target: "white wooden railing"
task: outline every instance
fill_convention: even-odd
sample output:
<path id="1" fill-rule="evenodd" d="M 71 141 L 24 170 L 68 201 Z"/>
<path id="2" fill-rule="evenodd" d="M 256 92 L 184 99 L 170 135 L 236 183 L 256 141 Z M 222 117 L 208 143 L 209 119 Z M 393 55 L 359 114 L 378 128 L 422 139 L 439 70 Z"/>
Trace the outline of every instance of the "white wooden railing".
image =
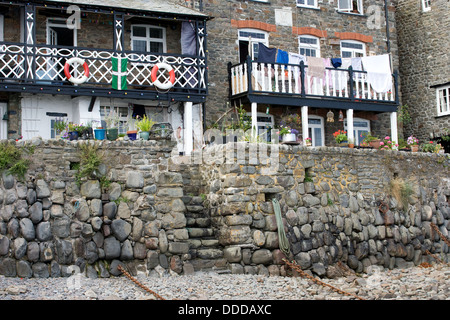
<path id="1" fill-rule="evenodd" d="M 72 47 L 65 47 L 45 45 L 26 46 L 25 44 L 9 44 L 0 42 L 0 80 L 33 82 L 41 84 L 54 84 L 67 81 L 64 72 L 64 66 L 67 60 L 72 57 L 78 57 L 84 59 L 88 65 L 90 74 L 85 85 L 111 85 L 112 77 L 112 65 L 111 58 L 117 56 L 117 52 L 113 50 Z M 169 64 L 175 70 L 175 79 L 174 88 L 206 90 L 206 62 L 204 58 L 193 56 L 158 54 L 127 51 L 121 53 L 123 58 L 128 58 L 127 75 L 127 82 L 129 86 L 152 87 L 151 72 L 155 64 L 162 62 Z M 164 78 L 159 80 L 163 82 Z"/>
<path id="2" fill-rule="evenodd" d="M 371 87 L 367 80 L 367 73 L 363 71 L 356 71 L 345 69 L 326 68 L 323 77 L 320 78 L 308 76 L 308 66 L 304 65 L 274 64 L 268 64 L 255 62 L 251 62 L 251 68 L 249 68 L 248 63 L 244 63 L 236 65 L 230 67 L 231 87 L 232 96 L 247 92 L 249 91 L 249 81 L 251 81 L 251 91 L 279 94 L 287 94 L 311 96 L 319 96 L 335 98 L 351 98 L 351 92 L 354 99 L 376 100 L 383 101 L 395 101 L 394 76 L 392 81 L 393 85 L 392 89 L 385 93 L 376 93 Z M 349 78 L 351 74 L 353 79 Z"/>

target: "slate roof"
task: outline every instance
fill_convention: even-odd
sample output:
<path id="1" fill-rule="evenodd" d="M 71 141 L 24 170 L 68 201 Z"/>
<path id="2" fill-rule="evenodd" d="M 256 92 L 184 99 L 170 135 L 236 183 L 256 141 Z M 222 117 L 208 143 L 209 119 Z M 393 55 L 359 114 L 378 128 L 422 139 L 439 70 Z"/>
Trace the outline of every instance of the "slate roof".
<path id="1" fill-rule="evenodd" d="M 186 7 L 176 3 L 170 0 L 47 0 L 42 2 L 66 3 L 69 4 L 90 5 L 109 8 L 128 9 L 161 13 L 167 13 L 179 15 L 183 15 L 201 17 L 207 18 L 209 16 L 199 11 Z"/>

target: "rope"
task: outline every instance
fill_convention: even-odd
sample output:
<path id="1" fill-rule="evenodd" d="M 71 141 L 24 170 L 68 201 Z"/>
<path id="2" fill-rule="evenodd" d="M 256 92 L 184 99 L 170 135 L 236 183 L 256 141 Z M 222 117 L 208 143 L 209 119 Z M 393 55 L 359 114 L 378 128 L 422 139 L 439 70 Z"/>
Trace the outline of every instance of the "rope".
<path id="1" fill-rule="evenodd" d="M 279 241 L 279 245 L 280 249 L 285 255 L 287 258 L 290 254 L 290 249 L 289 242 L 286 236 L 282 219 L 280 205 L 277 199 L 272 199 L 275 214 L 276 218 L 278 233 Z"/>
<path id="2" fill-rule="evenodd" d="M 125 276 L 137 285 L 146 291 L 153 295 L 158 299 L 162 300 L 166 300 L 164 298 L 159 295 L 155 292 L 151 290 L 147 287 L 142 284 L 136 279 L 131 276 L 128 272 L 123 269 L 121 265 L 118 265 L 118 270 L 122 272 Z"/>

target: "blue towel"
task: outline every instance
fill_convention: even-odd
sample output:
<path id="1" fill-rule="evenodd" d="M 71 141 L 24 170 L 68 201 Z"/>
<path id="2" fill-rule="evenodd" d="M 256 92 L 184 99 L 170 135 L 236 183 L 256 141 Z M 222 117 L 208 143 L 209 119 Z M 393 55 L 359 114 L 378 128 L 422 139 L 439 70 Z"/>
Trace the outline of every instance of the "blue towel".
<path id="1" fill-rule="evenodd" d="M 258 55 L 257 62 L 264 63 L 275 63 L 275 59 L 277 51 L 277 49 L 275 48 L 269 48 L 263 44 L 261 43 L 259 43 L 259 50 Z"/>
<path id="2" fill-rule="evenodd" d="M 342 59 L 340 58 L 333 58 L 332 57 L 331 62 L 334 68 L 337 68 L 341 66 L 342 64 Z"/>
<path id="3" fill-rule="evenodd" d="M 276 62 L 279 63 L 284 64 L 288 64 L 289 62 L 289 57 L 288 52 L 284 51 L 280 49 L 278 49 Z"/>

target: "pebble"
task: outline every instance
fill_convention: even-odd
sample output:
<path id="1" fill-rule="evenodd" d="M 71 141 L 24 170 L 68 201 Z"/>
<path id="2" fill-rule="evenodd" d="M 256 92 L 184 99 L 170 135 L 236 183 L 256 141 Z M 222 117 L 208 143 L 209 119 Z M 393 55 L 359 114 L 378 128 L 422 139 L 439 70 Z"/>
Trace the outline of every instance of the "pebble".
<path id="1" fill-rule="evenodd" d="M 336 292 L 327 287 L 315 283 L 309 279 L 298 277 L 220 274 L 213 272 L 197 272 L 192 275 L 179 275 L 167 274 L 161 277 L 148 277 L 141 275 L 135 278 L 141 283 L 167 300 L 351 300 L 356 298 Z M 379 270 L 370 274 L 357 274 L 335 279 L 321 278 L 323 282 L 367 300 L 450 300 L 450 265 L 440 264 L 427 268 L 417 267 L 405 269 Z M 105 278 L 91 279 L 77 274 L 76 279 L 66 278 L 33 278 L 25 279 L 0 276 L 0 300 L 156 300 L 154 296 L 141 288 L 124 276 Z"/>

